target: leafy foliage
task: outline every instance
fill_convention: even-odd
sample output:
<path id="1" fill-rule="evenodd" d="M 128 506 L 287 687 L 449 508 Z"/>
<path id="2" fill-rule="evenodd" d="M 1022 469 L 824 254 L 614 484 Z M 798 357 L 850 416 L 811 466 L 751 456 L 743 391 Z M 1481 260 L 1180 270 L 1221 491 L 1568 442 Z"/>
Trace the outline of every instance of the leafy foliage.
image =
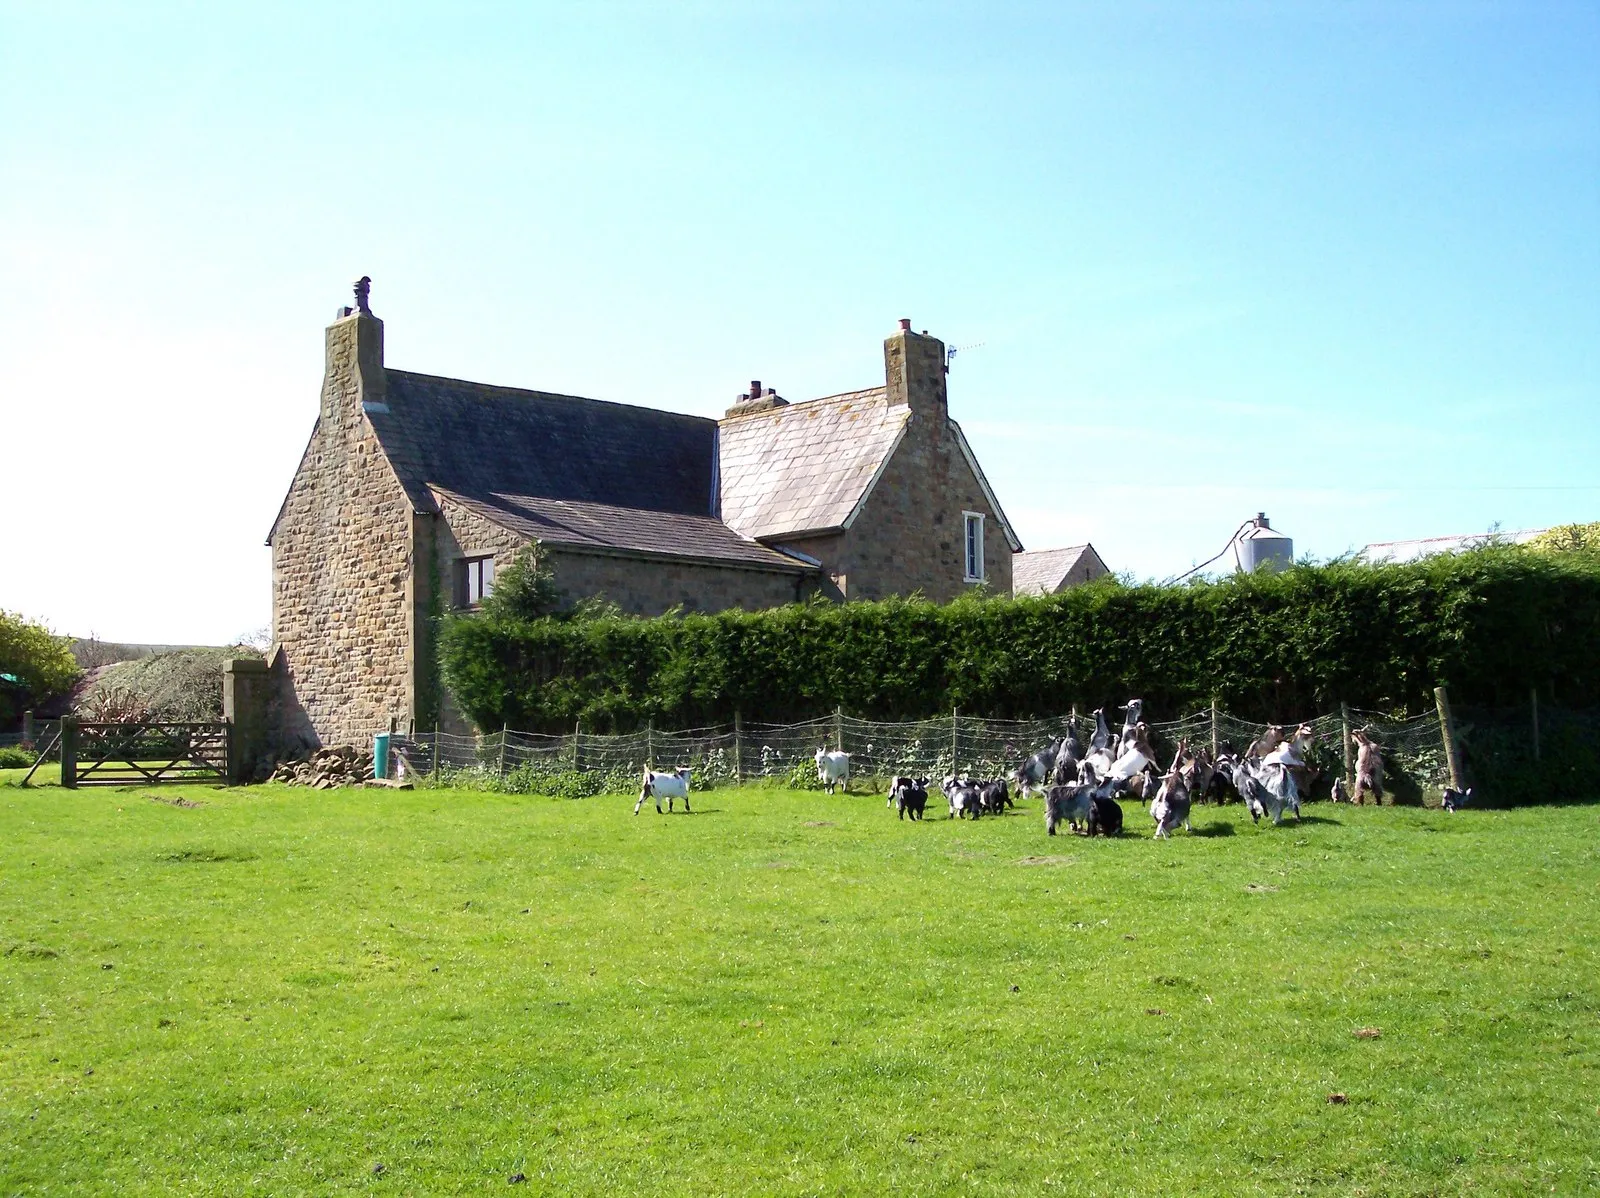
<path id="1" fill-rule="evenodd" d="M 0 725 L 8 724 L 31 704 L 41 702 L 67 691 L 79 676 L 81 671 L 71 651 L 71 638 L 55 636 L 45 625 L 30 621 L 18 614 L 0 610 L 0 673 L 14 676 L 19 681 L 0 683 Z"/>
<path id="2" fill-rule="evenodd" d="M 833 605 L 820 601 L 770 610 L 640 619 L 612 616 L 588 620 L 455 618 L 446 622 L 441 645 L 445 678 L 467 712 L 483 726 L 562 731 L 578 719 L 594 731 L 729 721 L 737 709 L 749 720 L 786 721 L 843 709 L 887 720 L 924 718 L 959 708 L 995 717 L 1032 718 L 1139 695 L 1150 712 L 1175 713 L 1214 700 L 1247 719 L 1296 719 L 1344 701 L 1373 710 L 1427 710 L 1434 685 L 1449 684 L 1458 702 L 1501 705 L 1523 702 L 1534 685 L 1551 701 L 1571 706 L 1600 702 L 1600 560 L 1589 554 L 1541 554 L 1503 545 L 1413 563 L 1372 565 L 1348 560 L 1181 586 L 1129 586 L 1108 579 L 1055 596 L 961 600 L 942 606 L 915 599 Z"/>
<path id="3" fill-rule="evenodd" d="M 0 747 L 0 769 L 25 769 L 32 765 L 35 759 L 35 755 L 20 747 Z"/>
<path id="4" fill-rule="evenodd" d="M 498 620 L 530 620 L 548 616 L 557 609 L 560 599 L 552 571 L 545 560 L 541 543 L 534 541 L 523 546 L 505 566 L 497 569 L 490 593 L 482 599 L 481 610 L 488 618 Z"/>
<path id="5" fill-rule="evenodd" d="M 1582 524 L 1569 524 L 1551 528 L 1528 542 L 1528 546 L 1536 551 L 1557 552 L 1573 552 L 1577 551 L 1600 552 L 1600 521 Z"/>
<path id="6" fill-rule="evenodd" d="M 194 721 L 221 719 L 223 663 L 238 657 L 260 657 L 257 651 L 244 645 L 220 648 L 191 648 L 117 663 L 105 668 L 78 699 L 77 710 L 82 718 L 126 723 L 149 718 Z"/>

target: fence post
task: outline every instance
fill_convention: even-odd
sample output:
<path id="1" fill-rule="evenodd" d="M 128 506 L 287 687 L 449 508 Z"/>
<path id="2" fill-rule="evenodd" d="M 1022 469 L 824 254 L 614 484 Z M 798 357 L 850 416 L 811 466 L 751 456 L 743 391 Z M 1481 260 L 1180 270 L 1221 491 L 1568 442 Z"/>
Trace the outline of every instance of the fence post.
<path id="1" fill-rule="evenodd" d="M 433 782 L 437 783 L 440 754 L 440 725 L 437 719 L 434 728 L 432 769 L 431 771 Z"/>
<path id="2" fill-rule="evenodd" d="M 1539 761 L 1541 756 L 1540 733 L 1537 686 L 1531 688 L 1530 695 L 1532 730 L 1532 747 L 1534 760 Z"/>
<path id="3" fill-rule="evenodd" d="M 1342 731 L 1342 747 L 1344 780 L 1347 788 L 1353 793 L 1355 783 L 1352 756 L 1352 742 L 1349 704 L 1341 701 L 1340 708 Z"/>
<path id="4" fill-rule="evenodd" d="M 507 740 L 508 724 L 503 723 L 502 734 L 500 739 L 499 754 L 499 776 L 504 777 L 506 773 L 506 746 Z"/>
<path id="5" fill-rule="evenodd" d="M 77 773 L 76 769 L 79 735 L 78 718 L 67 714 L 60 720 L 61 786 L 68 788 L 77 788 Z"/>
<path id="6" fill-rule="evenodd" d="M 30 710 L 22 713 L 22 744 L 26 747 L 30 747 L 34 744 L 35 736 L 35 728 L 34 713 Z"/>
<path id="7" fill-rule="evenodd" d="M 1210 744 L 1211 756 L 1213 763 L 1218 759 L 1220 742 L 1219 735 L 1218 703 L 1214 697 L 1210 705 Z"/>
<path id="8" fill-rule="evenodd" d="M 652 769 L 655 763 L 653 745 L 653 717 L 647 723 L 647 749 L 645 767 L 647 769 Z"/>
<path id="9" fill-rule="evenodd" d="M 573 767 L 575 771 L 581 769 L 581 750 L 580 746 L 581 734 L 581 716 L 575 719 L 573 738 Z"/>
<path id="10" fill-rule="evenodd" d="M 1449 773 L 1451 788 L 1460 789 L 1462 785 L 1462 774 L 1453 720 L 1445 687 L 1439 686 L 1434 689 L 1441 728 L 1441 732 Z"/>
<path id="11" fill-rule="evenodd" d="M 838 751 L 843 752 L 844 750 L 842 719 L 842 705 L 836 707 L 834 727 L 836 747 Z"/>
<path id="12" fill-rule="evenodd" d="M 742 759 L 742 715 L 739 709 L 736 709 L 734 715 L 734 761 L 736 784 L 742 785 L 743 780 Z"/>
<path id="13" fill-rule="evenodd" d="M 398 731 L 398 720 L 396 716 L 390 715 L 388 729 L 391 740 L 395 737 Z"/>
<path id="14" fill-rule="evenodd" d="M 952 774 L 959 774 L 958 763 L 959 711 L 958 706 L 952 708 Z"/>

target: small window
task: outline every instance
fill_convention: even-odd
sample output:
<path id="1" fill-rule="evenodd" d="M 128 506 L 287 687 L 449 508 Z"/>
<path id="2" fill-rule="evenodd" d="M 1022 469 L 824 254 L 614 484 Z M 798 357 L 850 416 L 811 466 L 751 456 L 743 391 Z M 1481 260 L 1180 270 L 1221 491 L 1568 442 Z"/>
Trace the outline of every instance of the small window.
<path id="1" fill-rule="evenodd" d="M 492 592 L 494 575 L 494 557 L 487 556 L 466 559 L 458 563 L 456 586 L 456 606 L 464 608 L 476 608 Z"/>
<path id="2" fill-rule="evenodd" d="M 964 515 L 965 529 L 965 582 L 980 582 L 985 580 L 983 543 L 984 543 L 984 514 L 965 511 Z"/>

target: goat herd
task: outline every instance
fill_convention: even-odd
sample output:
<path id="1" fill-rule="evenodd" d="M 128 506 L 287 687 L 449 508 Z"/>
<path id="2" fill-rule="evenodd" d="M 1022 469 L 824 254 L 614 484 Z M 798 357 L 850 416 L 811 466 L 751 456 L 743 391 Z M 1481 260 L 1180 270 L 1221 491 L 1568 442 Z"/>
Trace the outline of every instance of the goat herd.
<path id="1" fill-rule="evenodd" d="M 1287 811 L 1300 818 L 1300 802 L 1315 773 L 1307 758 L 1316 734 L 1304 723 L 1287 736 L 1282 727 L 1272 726 L 1241 755 L 1228 748 L 1216 753 L 1180 741 L 1166 773 L 1160 772 L 1142 715 L 1142 701 L 1133 699 L 1122 709 L 1126 717 L 1120 734 L 1113 734 L 1103 708 L 1093 712 L 1096 726 L 1087 751 L 1075 733 L 1058 738 L 1026 759 L 1009 777 L 983 781 L 963 774 L 946 777 L 940 788 L 948 800 L 950 818 L 979 818 L 1015 805 L 1012 788 L 1025 797 L 1033 793 L 1043 796 L 1046 832 L 1053 837 L 1064 823 L 1073 833 L 1116 835 L 1122 830 L 1123 814 L 1119 798 L 1148 802 L 1157 838 L 1168 838 L 1180 825 L 1187 830 L 1193 802 L 1241 800 L 1255 821 L 1267 816 L 1278 825 Z M 1358 755 L 1355 792 L 1348 795 L 1342 779 L 1334 780 L 1332 798 L 1361 803 L 1368 792 L 1378 802 L 1384 793 L 1380 747 L 1364 732 L 1355 732 Z M 928 797 L 928 779 L 901 776 L 893 779 L 888 799 L 901 818 L 923 819 Z M 848 756 L 818 749 L 818 775 L 830 792 L 839 780 L 848 781 Z"/>
<path id="2" fill-rule="evenodd" d="M 1043 796 L 1046 832 L 1053 837 L 1064 823 L 1073 833 L 1116 835 L 1123 829 L 1122 798 L 1148 802 L 1157 838 L 1169 838 L 1178 827 L 1188 830 L 1192 803 L 1244 801 L 1254 822 L 1268 816 L 1276 826 L 1289 811 L 1299 820 L 1301 800 L 1318 771 L 1307 760 L 1316 735 L 1308 723 L 1286 735 L 1283 727 L 1271 726 L 1241 754 L 1224 744 L 1215 752 L 1180 741 L 1169 767 L 1161 773 L 1142 716 L 1142 700 L 1133 699 L 1120 709 L 1126 715 L 1120 733 L 1113 734 L 1103 708 L 1094 711 L 1095 731 L 1086 749 L 1074 731 L 1030 755 L 1009 777 L 981 781 L 963 773 L 946 777 L 939 788 L 947 799 L 950 819 L 996 815 L 1015 805 L 1014 794 Z M 1381 749 L 1364 730 L 1351 733 L 1357 752 L 1354 793 L 1348 793 L 1341 777 L 1332 782 L 1332 800 L 1362 803 L 1369 792 L 1376 803 L 1384 797 Z M 929 779 L 900 776 L 893 778 L 887 801 L 901 819 L 923 820 L 929 796 Z M 646 767 L 635 816 L 647 798 L 668 799 L 668 812 L 677 797 L 688 811 L 689 769 L 660 774 Z M 823 746 L 814 754 L 818 780 L 829 795 L 850 784 L 850 754 Z M 1445 791 L 1445 808 L 1450 811 L 1471 801 L 1471 791 Z"/>

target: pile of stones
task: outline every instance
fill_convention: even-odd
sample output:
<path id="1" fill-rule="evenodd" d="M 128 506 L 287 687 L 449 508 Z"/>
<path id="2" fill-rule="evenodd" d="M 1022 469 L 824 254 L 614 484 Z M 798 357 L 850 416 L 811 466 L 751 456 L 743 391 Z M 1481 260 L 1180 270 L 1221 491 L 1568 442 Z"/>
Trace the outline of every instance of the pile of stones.
<path id="1" fill-rule="evenodd" d="M 361 750 L 349 745 L 318 749 L 305 757 L 278 763 L 269 775 L 271 781 L 320 789 L 360 786 L 373 780 L 373 755 L 370 749 Z"/>

